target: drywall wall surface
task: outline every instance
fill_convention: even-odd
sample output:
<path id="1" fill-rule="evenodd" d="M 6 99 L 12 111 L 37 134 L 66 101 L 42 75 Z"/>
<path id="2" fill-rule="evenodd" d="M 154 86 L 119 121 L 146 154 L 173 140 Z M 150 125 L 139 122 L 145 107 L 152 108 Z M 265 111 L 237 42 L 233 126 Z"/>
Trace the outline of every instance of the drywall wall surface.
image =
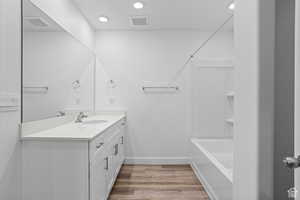
<path id="1" fill-rule="evenodd" d="M 13 96 L 20 100 L 21 88 L 21 2 L 18 0 L 1 0 L 0 3 L 0 59 L 0 93 L 1 97 Z M 0 156 L 1 160 L 0 165 L 0 200 L 21 200 L 21 145 L 19 141 L 19 131 L 18 126 L 20 122 L 20 106 L 17 110 L 6 112 L 0 112 Z"/>
<path id="2" fill-rule="evenodd" d="M 99 31 L 96 35 L 96 50 L 97 56 L 101 61 L 101 65 L 97 65 L 96 102 L 96 107 L 99 111 L 104 108 L 126 108 L 128 111 L 128 137 L 127 156 L 136 160 L 149 162 L 160 160 L 167 162 L 171 160 L 179 161 L 184 159 L 188 156 L 190 132 L 189 133 L 190 111 L 190 87 L 189 83 L 190 79 L 190 67 L 187 68 L 172 85 L 179 86 L 179 91 L 172 93 L 145 93 L 142 88 L 143 86 L 160 85 L 166 85 L 173 77 L 193 51 L 209 36 L 209 32 L 176 30 L 168 31 Z M 232 58 L 233 54 L 233 37 L 232 32 L 225 32 L 218 35 L 204 48 L 200 51 L 198 57 L 203 58 Z M 114 84 L 109 83 L 110 79 L 114 80 Z"/>

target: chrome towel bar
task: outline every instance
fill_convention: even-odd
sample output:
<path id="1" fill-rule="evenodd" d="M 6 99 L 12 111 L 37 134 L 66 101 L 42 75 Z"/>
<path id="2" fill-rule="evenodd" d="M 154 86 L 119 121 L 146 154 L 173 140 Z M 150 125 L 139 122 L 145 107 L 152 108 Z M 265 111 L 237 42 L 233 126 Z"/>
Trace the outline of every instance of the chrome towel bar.
<path id="1" fill-rule="evenodd" d="M 145 91 L 148 89 L 154 90 L 157 89 L 159 90 L 164 89 L 168 91 L 173 90 L 178 91 L 179 89 L 179 87 L 177 86 L 144 86 L 143 85 L 142 90 Z"/>
<path id="2" fill-rule="evenodd" d="M 48 92 L 49 88 L 48 86 L 24 86 L 23 89 L 27 91 L 24 92 L 28 91 L 27 92 L 29 91 L 32 92 L 39 92 L 37 91 L 44 92 Z"/>

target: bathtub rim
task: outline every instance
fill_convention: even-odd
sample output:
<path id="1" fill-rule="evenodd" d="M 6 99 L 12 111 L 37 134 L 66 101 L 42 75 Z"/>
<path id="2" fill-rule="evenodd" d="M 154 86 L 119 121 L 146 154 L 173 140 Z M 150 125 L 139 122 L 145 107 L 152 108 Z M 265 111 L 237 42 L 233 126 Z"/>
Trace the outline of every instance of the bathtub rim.
<path id="1" fill-rule="evenodd" d="M 215 156 L 198 143 L 198 141 L 202 141 L 203 142 L 208 141 L 212 142 L 210 141 L 230 140 L 232 139 L 206 139 L 192 138 L 191 141 L 210 161 L 215 165 L 228 180 L 233 184 L 233 173 L 230 173 L 228 169 L 219 161 L 215 158 Z"/>

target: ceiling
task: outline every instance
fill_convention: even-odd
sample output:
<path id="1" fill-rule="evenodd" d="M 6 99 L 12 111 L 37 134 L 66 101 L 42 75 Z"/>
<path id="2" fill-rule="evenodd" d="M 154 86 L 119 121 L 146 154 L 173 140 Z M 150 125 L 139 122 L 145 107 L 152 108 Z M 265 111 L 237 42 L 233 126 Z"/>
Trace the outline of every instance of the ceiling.
<path id="1" fill-rule="evenodd" d="M 73 0 L 77 6 L 93 26 L 98 30 L 120 30 L 143 29 L 149 30 L 164 29 L 196 29 L 204 31 L 210 31 L 215 29 L 219 26 L 232 14 L 227 7 L 233 0 L 141 0 L 145 5 L 144 9 L 140 10 L 133 9 L 133 3 L 137 1 L 133 0 Z M 129 19 L 132 16 L 148 16 L 149 18 L 150 25 L 136 28 L 132 26 Z M 109 22 L 105 24 L 98 21 L 98 17 L 103 15 L 109 17 Z M 233 30 L 233 24 L 231 21 L 225 28 L 225 30 Z"/>
<path id="2" fill-rule="evenodd" d="M 42 11 L 28 0 L 23 0 L 23 25 L 24 31 L 33 32 L 42 32 L 59 31 L 63 31 L 63 29 L 54 21 L 49 17 Z M 34 21 L 36 23 L 40 24 L 40 26 L 32 24 L 30 21 Z M 46 26 L 41 26 L 41 22 L 46 24 Z"/>

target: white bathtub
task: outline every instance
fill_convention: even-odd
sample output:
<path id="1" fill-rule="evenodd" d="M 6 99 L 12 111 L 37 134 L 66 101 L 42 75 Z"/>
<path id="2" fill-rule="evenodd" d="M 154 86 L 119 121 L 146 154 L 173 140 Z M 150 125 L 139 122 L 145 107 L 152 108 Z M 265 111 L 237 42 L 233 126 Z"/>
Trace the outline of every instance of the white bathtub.
<path id="1" fill-rule="evenodd" d="M 233 171 L 233 140 L 229 139 L 192 139 L 192 155 L 191 164 L 195 172 L 209 194 L 210 198 L 213 200 L 232 200 L 232 189 L 233 177 L 232 179 Z"/>

